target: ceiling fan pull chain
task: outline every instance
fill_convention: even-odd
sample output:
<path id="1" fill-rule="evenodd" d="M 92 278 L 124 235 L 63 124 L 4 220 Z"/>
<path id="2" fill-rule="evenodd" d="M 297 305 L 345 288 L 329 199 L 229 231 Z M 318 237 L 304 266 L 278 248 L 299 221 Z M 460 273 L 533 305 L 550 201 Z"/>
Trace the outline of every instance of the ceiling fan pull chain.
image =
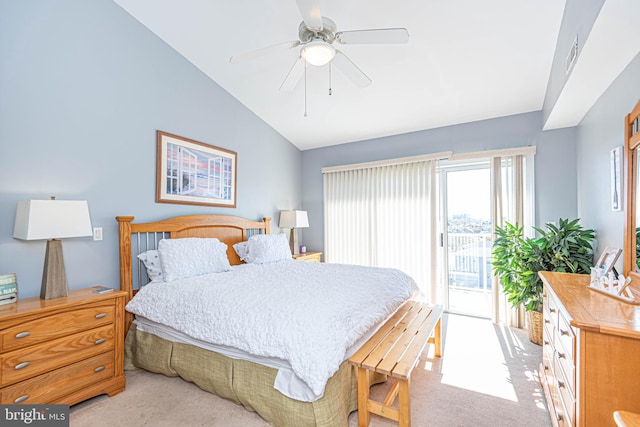
<path id="1" fill-rule="evenodd" d="M 305 59 L 304 64 L 304 68 L 305 66 L 304 73 L 304 117 L 307 117 L 307 62 Z"/>
<path id="2" fill-rule="evenodd" d="M 333 95 L 332 94 L 332 70 L 331 61 L 329 64 L 329 96 Z"/>

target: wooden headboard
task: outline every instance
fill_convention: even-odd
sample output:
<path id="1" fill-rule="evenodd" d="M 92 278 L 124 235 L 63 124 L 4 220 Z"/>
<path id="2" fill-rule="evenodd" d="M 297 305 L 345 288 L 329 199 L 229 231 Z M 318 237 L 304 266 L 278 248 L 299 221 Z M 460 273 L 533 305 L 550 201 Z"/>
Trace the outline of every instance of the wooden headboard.
<path id="1" fill-rule="evenodd" d="M 155 222 L 143 223 L 133 223 L 134 216 L 116 216 L 119 226 L 120 280 L 120 289 L 128 292 L 127 302 L 131 299 L 135 291 L 142 285 L 141 278 L 146 278 L 146 272 L 136 258 L 138 254 L 151 249 L 156 249 L 158 241 L 165 238 L 181 238 L 190 237 L 209 238 L 216 237 L 228 246 L 227 253 L 231 265 L 237 265 L 242 263 L 233 248 L 234 244 L 245 240 L 253 234 L 270 234 L 270 218 L 265 218 L 261 221 L 254 221 L 235 216 L 213 215 L 194 215 L 190 216 L 179 216 Z M 134 269 L 138 279 L 134 282 Z"/>

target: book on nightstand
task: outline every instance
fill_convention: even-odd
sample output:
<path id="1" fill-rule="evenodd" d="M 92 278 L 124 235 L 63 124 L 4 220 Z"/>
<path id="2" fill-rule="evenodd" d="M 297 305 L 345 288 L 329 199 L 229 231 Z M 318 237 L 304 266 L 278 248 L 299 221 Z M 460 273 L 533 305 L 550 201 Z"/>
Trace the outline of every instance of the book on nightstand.
<path id="1" fill-rule="evenodd" d="M 8 274 L 0 274 L 0 305 L 12 303 L 17 301 L 17 282 L 15 273 L 10 273 Z"/>
<path id="2" fill-rule="evenodd" d="M 12 293 L 0 296 L 0 305 L 15 303 L 17 300 L 17 293 Z"/>

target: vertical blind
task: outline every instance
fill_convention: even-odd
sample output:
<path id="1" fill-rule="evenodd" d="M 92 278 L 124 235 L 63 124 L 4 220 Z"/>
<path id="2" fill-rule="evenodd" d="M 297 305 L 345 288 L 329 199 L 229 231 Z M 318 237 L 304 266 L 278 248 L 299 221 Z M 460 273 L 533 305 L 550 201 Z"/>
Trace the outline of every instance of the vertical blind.
<path id="1" fill-rule="evenodd" d="M 413 162 L 324 172 L 325 242 L 326 261 L 331 262 L 397 268 L 409 274 L 428 297 L 433 297 L 430 287 L 436 280 L 436 266 L 435 171 L 435 159 Z"/>
<path id="2" fill-rule="evenodd" d="M 506 223 L 524 225 L 526 230 L 531 229 L 533 215 L 528 212 L 533 210 L 533 194 L 530 181 L 531 175 L 527 181 L 527 161 L 529 161 L 531 170 L 533 158 L 531 155 L 527 157 L 519 154 L 511 156 L 497 157 L 492 158 L 492 221 L 495 227 L 504 227 Z M 492 320 L 497 323 L 502 323 L 515 327 L 521 328 L 525 326 L 525 316 L 522 307 L 512 308 L 502 290 L 497 277 L 493 276 L 493 309 Z"/>
<path id="3" fill-rule="evenodd" d="M 535 147 L 520 148 L 454 155 L 450 152 L 417 157 L 362 164 L 323 168 L 324 189 L 325 259 L 328 262 L 397 268 L 412 276 L 429 301 L 438 303 L 437 260 L 438 234 L 437 222 L 436 161 L 446 158 L 461 159 L 480 158 L 491 159 L 492 181 L 491 201 L 493 226 L 503 226 L 506 221 L 529 225 L 533 224 L 533 158 Z M 498 283 L 494 281 L 493 291 L 494 321 L 522 327 L 522 319 L 507 303 Z"/>

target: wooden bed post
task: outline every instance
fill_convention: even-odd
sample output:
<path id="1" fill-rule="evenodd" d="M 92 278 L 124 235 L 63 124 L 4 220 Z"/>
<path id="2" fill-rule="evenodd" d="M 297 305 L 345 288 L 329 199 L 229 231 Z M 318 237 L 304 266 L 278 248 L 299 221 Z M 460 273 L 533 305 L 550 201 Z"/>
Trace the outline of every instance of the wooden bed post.
<path id="1" fill-rule="evenodd" d="M 132 257 L 131 246 L 131 223 L 135 216 L 117 216 L 116 219 L 119 224 L 120 270 L 120 289 L 127 292 L 127 296 L 125 304 L 129 302 L 133 296 L 132 279 L 132 268 L 131 261 Z M 125 318 L 125 334 L 129 328 L 133 320 L 133 315 L 126 311 Z"/>
<path id="2" fill-rule="evenodd" d="M 265 225 L 265 234 L 270 234 L 270 225 L 271 217 L 263 217 L 263 221 Z"/>

